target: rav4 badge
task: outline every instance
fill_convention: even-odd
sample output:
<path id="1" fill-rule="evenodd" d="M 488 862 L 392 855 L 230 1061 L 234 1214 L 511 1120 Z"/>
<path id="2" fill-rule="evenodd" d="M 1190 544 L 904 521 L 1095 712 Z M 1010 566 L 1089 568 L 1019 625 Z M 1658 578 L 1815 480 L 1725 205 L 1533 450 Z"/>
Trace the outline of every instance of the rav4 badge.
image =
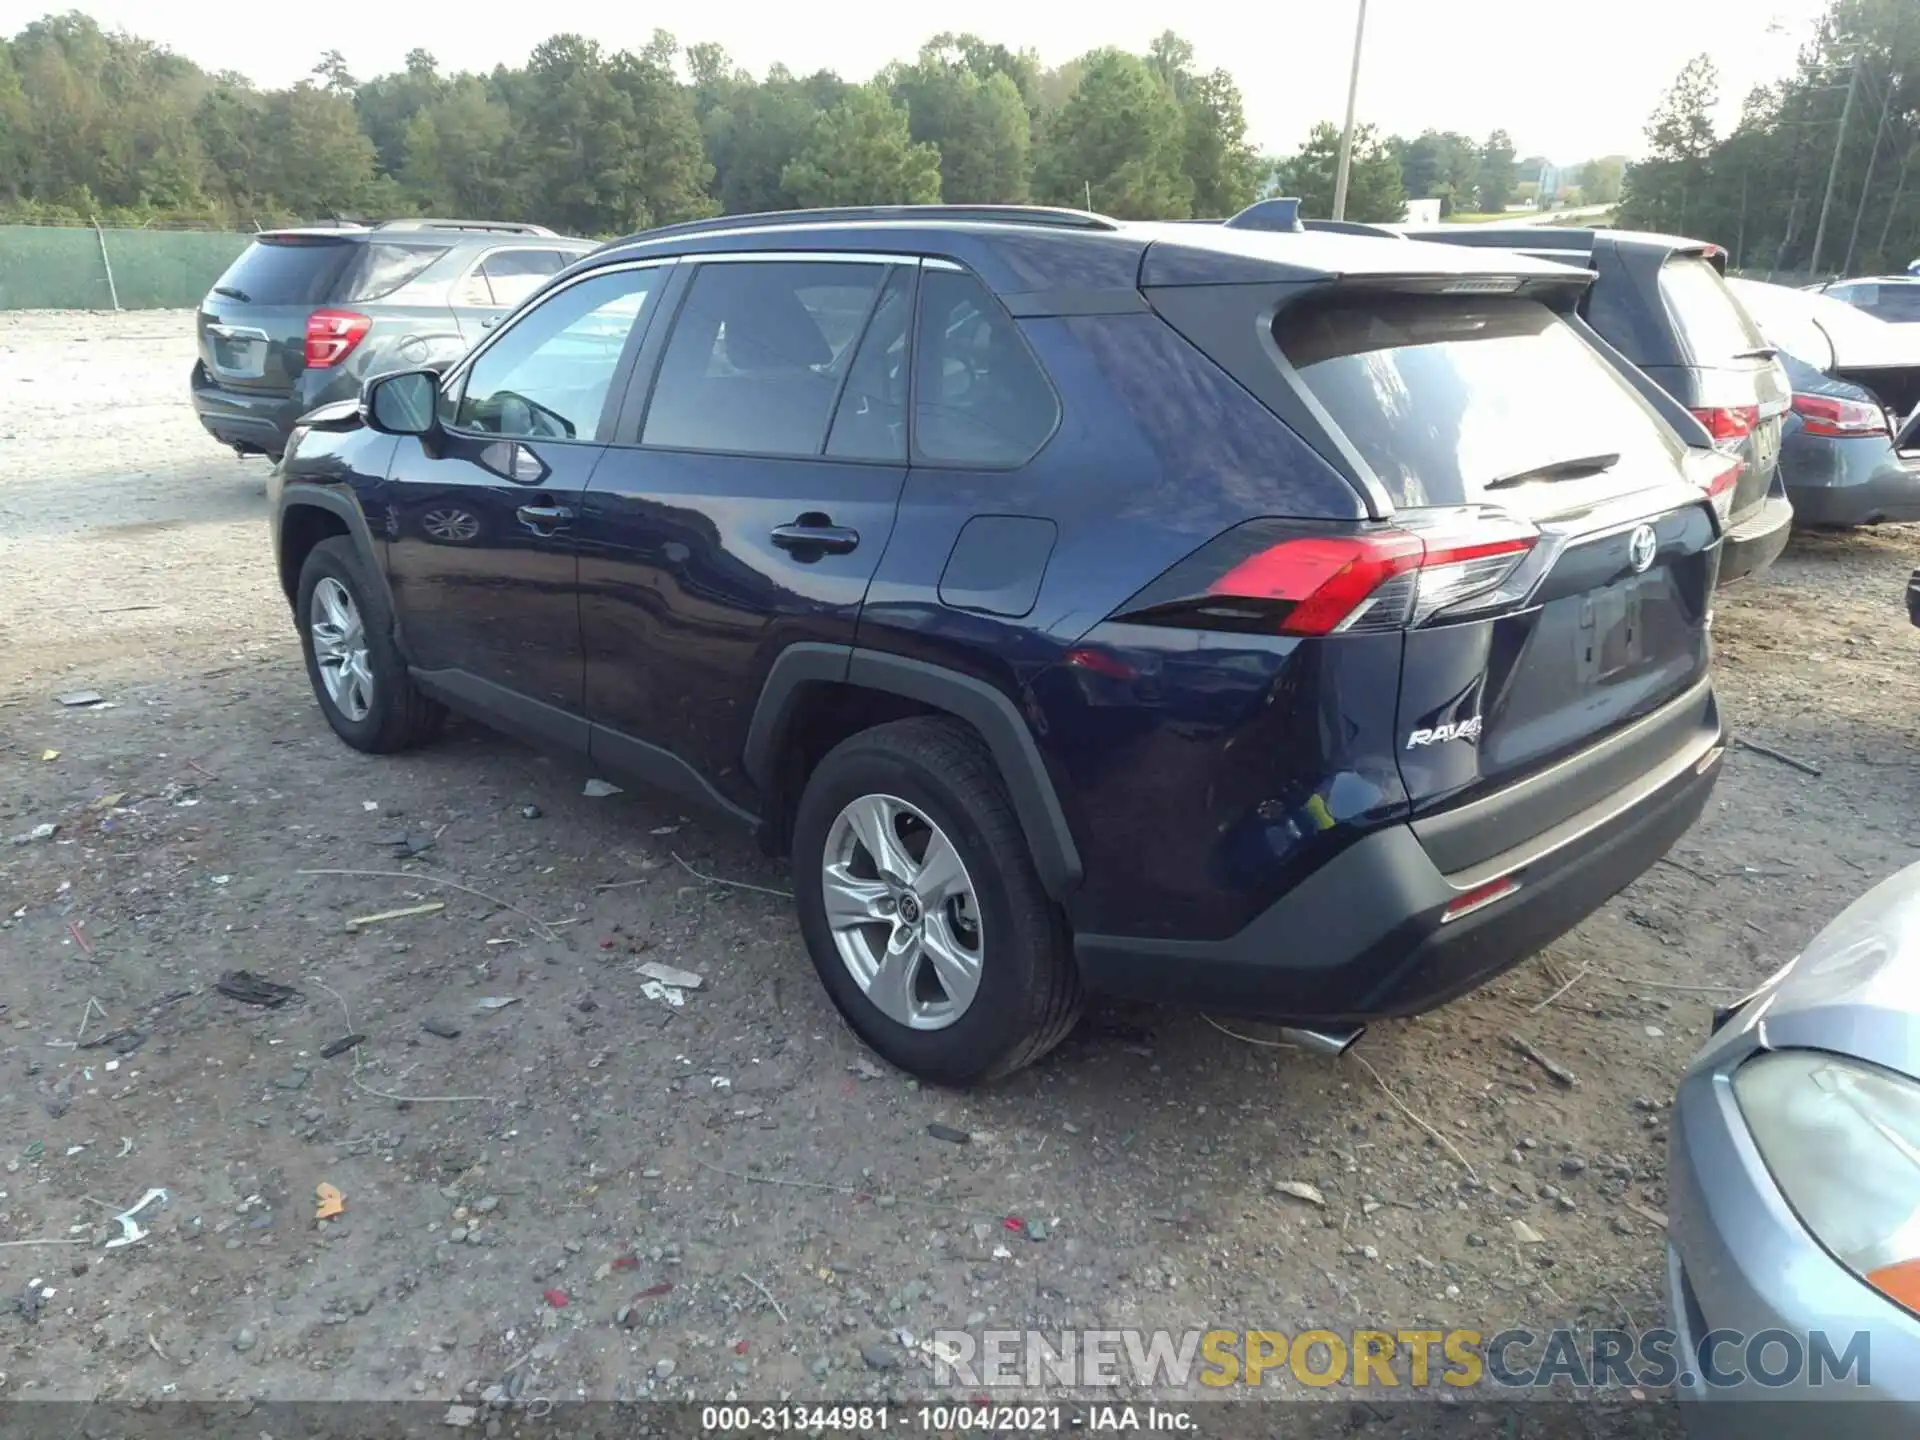
<path id="1" fill-rule="evenodd" d="M 1477 740 L 1482 732 L 1482 717 L 1476 715 L 1468 719 L 1435 727 L 1416 729 L 1410 734 L 1406 748 L 1410 749 L 1457 740 Z"/>

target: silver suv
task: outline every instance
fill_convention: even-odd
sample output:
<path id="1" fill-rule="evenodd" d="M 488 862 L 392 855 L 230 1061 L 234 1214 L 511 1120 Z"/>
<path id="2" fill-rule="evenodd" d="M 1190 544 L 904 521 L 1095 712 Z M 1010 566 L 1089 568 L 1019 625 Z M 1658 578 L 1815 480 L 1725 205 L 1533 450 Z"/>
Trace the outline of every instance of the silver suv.
<path id="1" fill-rule="evenodd" d="M 263 454 L 278 460 L 298 419 L 320 405 L 357 398 L 365 378 L 385 371 L 450 365 L 542 283 L 597 246 L 592 241 L 559 235 L 539 225 L 440 219 L 403 219 L 367 226 L 304 227 L 260 233 L 211 288 L 196 316 L 199 354 L 189 382 L 196 411 L 205 430 L 240 454 Z"/>

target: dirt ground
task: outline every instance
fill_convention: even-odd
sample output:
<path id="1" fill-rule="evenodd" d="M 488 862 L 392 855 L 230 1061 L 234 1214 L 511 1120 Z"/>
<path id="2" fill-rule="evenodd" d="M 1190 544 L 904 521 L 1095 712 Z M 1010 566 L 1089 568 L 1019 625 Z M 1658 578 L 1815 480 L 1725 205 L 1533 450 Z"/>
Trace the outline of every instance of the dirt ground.
<path id="1" fill-rule="evenodd" d="M 1666 862 L 1541 957 L 1439 1014 L 1376 1028 L 1341 1062 L 1271 1047 L 1272 1031 L 1165 1011 L 1100 1008 L 1048 1062 L 980 1094 L 936 1092 L 874 1064 L 838 1022 L 810 970 L 784 891 L 789 878 L 738 832 L 648 793 L 584 798 L 585 773 L 467 725 L 421 753 L 373 760 L 337 743 L 313 703 L 269 557 L 261 461 L 238 462 L 201 433 L 187 405 L 188 315 L 0 315 L 0 1241 L 2 1393 L 29 1398 L 457 1398 L 850 1397 L 923 1395 L 931 1382 L 916 1344 L 936 1328 L 1578 1326 L 1663 1323 L 1664 1104 L 1714 1004 L 1763 979 L 1855 894 L 1920 855 L 1920 643 L 1900 607 L 1915 532 L 1799 537 L 1772 575 L 1723 595 L 1716 624 L 1722 701 L 1739 733 L 1820 768 L 1818 776 L 1736 749 L 1707 817 Z M 226 999 L 213 982 L 241 967 L 300 990 L 278 1010 Z M 703 975 L 680 1009 L 642 993 L 648 961 Z M 117 1212 L 161 1187 L 136 1244 L 106 1249 Z M 1565 1090 L 1509 1045 L 1516 1033 L 1579 1075 Z M 444 908 L 359 928 L 352 918 L 432 902 Z M 340 1218 L 315 1224 L 318 1185 L 345 1196 Z M 1317 1186 L 1325 1209 L 1282 1193 L 1283 1181 Z M 73 690 L 99 691 L 109 705 L 63 707 Z"/>

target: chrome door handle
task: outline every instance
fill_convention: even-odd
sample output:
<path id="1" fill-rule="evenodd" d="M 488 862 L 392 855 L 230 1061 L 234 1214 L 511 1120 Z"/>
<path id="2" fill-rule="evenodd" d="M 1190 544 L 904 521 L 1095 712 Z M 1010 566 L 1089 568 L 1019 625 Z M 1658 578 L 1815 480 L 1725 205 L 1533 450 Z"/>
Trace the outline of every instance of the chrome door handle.
<path id="1" fill-rule="evenodd" d="M 516 517 L 524 524 L 538 533 L 545 533 L 566 527 L 574 518 L 575 513 L 570 507 L 531 505 L 518 507 Z"/>
<path id="2" fill-rule="evenodd" d="M 794 523 L 777 526 L 771 533 L 771 540 L 775 546 L 791 552 L 814 552 L 836 554 L 848 553 L 855 549 L 859 541 L 858 531 L 843 527 Z"/>

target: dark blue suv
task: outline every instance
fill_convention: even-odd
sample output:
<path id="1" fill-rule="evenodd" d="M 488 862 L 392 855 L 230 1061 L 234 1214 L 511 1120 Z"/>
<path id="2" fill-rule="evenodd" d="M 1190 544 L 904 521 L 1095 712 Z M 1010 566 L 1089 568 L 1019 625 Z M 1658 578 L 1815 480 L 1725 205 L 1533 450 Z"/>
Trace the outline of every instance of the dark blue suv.
<path id="1" fill-rule="evenodd" d="M 1029 1063 L 1067 1034 L 1088 990 L 1279 1020 L 1321 1049 L 1344 1049 L 1367 1019 L 1432 1008 L 1548 943 L 1649 866 L 1698 816 L 1716 778 L 1723 736 L 1708 673 L 1710 606 L 1734 461 L 1682 439 L 1685 412 L 1589 332 L 1577 312 L 1589 273 L 1520 255 L 1264 226 L 1124 223 L 1064 210 L 934 207 L 734 217 L 647 233 L 605 247 L 563 271 L 450 371 L 399 371 L 302 421 L 273 480 L 277 559 L 326 719 L 356 749 L 392 752 L 430 739 L 447 708 L 731 813 L 793 861 L 800 924 L 820 978 L 857 1033 L 896 1065 L 936 1081 L 967 1084 Z"/>

